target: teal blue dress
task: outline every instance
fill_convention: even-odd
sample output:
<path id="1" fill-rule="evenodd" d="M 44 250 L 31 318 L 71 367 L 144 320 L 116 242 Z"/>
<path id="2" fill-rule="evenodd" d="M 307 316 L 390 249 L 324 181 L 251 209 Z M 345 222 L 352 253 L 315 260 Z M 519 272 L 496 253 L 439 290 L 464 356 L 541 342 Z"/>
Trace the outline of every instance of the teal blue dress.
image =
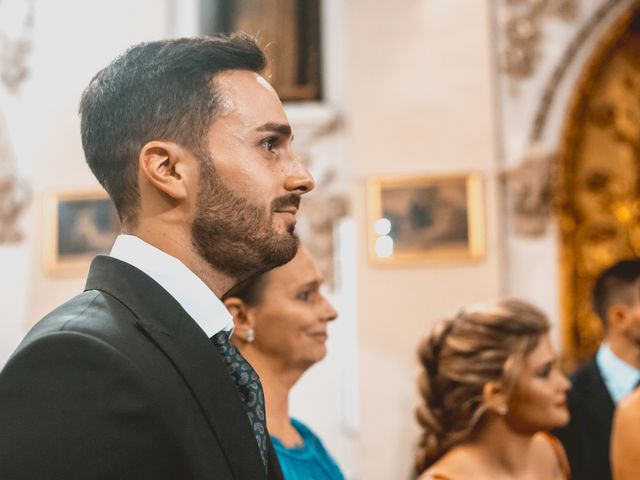
<path id="1" fill-rule="evenodd" d="M 303 445 L 287 449 L 278 438 L 273 436 L 271 438 L 279 460 L 285 480 L 344 480 L 344 476 L 335 461 L 327 451 L 320 440 L 307 426 L 292 418 L 291 423 L 303 439 Z"/>

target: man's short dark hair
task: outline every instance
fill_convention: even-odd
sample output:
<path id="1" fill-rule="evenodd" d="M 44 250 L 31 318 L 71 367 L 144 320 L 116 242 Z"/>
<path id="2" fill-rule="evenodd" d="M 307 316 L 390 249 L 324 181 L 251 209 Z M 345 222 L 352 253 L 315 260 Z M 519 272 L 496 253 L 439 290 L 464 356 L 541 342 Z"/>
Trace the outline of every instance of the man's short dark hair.
<path id="1" fill-rule="evenodd" d="M 632 306 L 640 297 L 640 259 L 625 259 L 604 270 L 599 276 L 596 281 L 593 290 L 593 306 L 595 311 L 605 326 L 607 325 L 607 317 L 609 308 L 615 304 L 621 304 Z"/>
<path id="2" fill-rule="evenodd" d="M 261 73 L 267 64 L 264 55 L 251 37 L 244 35 L 215 35 L 206 37 L 173 39 L 139 44 L 131 48 L 94 76 L 82 96 L 80 107 L 82 142 L 87 162 L 95 176 L 112 198 L 122 222 L 135 222 L 139 197 L 137 173 L 140 149 L 151 140 L 171 141 L 200 154 L 206 150 L 206 133 L 221 101 L 212 81 L 214 75 L 227 70 L 247 70 Z"/>

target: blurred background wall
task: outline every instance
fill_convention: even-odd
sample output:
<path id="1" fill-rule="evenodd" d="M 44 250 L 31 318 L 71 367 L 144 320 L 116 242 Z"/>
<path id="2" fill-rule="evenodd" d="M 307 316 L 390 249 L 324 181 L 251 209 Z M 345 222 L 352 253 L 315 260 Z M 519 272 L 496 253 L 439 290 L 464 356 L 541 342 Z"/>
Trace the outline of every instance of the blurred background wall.
<path id="1" fill-rule="evenodd" d="M 408 478 L 417 434 L 414 418 L 417 341 L 439 317 L 455 313 L 461 305 L 501 294 L 500 244 L 498 237 L 501 219 L 494 181 L 497 163 L 492 60 L 488 3 L 473 1 L 378 1 L 375 9 L 365 0 L 348 1 L 349 44 L 347 111 L 353 179 L 351 195 L 355 222 L 358 227 L 358 338 L 360 353 L 360 403 L 361 425 L 359 441 L 360 474 L 365 478 Z M 372 175 L 409 174 L 448 174 L 469 171 L 481 172 L 485 180 L 485 197 L 487 251 L 481 260 L 469 263 L 453 262 L 430 266 L 376 267 L 369 262 L 367 251 L 366 179 Z"/>

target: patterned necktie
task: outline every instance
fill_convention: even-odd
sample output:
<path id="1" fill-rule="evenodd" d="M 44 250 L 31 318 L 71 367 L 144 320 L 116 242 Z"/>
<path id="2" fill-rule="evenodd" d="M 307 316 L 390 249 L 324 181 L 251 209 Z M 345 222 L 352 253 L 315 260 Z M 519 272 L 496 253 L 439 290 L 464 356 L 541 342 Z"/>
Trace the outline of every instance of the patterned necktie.
<path id="1" fill-rule="evenodd" d="M 210 338 L 219 351 L 228 371 L 234 382 L 247 411 L 248 416 L 266 469 L 268 456 L 267 435 L 263 390 L 257 373 L 241 355 L 229 340 L 230 332 L 221 331 Z"/>

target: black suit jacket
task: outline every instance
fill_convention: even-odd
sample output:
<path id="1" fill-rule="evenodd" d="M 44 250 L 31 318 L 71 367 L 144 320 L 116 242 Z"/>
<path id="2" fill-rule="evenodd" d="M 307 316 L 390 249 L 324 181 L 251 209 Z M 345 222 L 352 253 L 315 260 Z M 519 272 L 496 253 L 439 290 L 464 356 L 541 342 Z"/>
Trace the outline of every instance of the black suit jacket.
<path id="1" fill-rule="evenodd" d="M 615 405 L 608 391 L 595 360 L 591 360 L 571 376 L 572 386 L 568 394 L 568 405 L 571 416 L 570 423 L 565 427 L 554 432 L 563 444 L 568 456 L 571 468 L 573 480 L 611 480 L 611 473 L 609 457 L 611 429 Z"/>
<path id="2" fill-rule="evenodd" d="M 131 265 L 109 257 L 97 257 L 92 263 L 85 292 L 64 304 L 39 322 L 25 338 L 0 374 L 0 476 L 2 480 L 25 479 L 152 479 L 156 480 L 219 479 L 282 479 L 282 474 L 274 450 L 270 444 L 269 470 L 266 474 L 245 408 L 215 347 L 174 298 L 149 277 Z"/>

